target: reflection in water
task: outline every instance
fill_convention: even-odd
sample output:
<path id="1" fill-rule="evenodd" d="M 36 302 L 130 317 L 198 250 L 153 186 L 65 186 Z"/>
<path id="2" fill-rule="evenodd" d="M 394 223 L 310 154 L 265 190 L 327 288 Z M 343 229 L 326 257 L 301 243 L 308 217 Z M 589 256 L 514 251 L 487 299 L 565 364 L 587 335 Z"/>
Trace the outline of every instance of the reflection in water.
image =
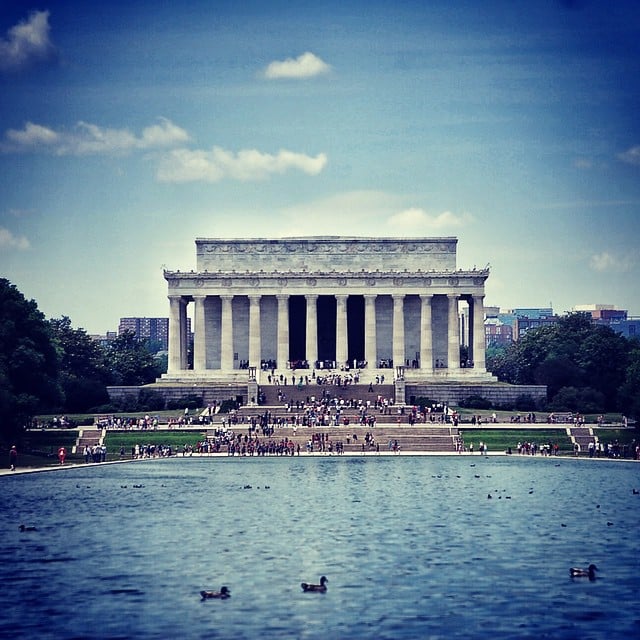
<path id="1" fill-rule="evenodd" d="M 637 464 L 602 461 L 503 458 L 433 457 L 289 458 L 150 461 L 0 478 L 1 559 L 5 586 L 0 592 L 0 613 L 12 637 L 180 638 L 400 638 L 627 637 L 637 629 L 639 497 L 631 492 L 638 485 Z M 594 561 L 601 570 L 596 582 L 569 579 L 569 566 L 585 566 Z M 323 574 L 329 578 L 327 594 L 303 594 L 300 582 L 315 581 Z M 224 583 L 233 595 L 226 601 L 201 601 L 200 590 L 219 589 Z M 38 525 L 36 532 L 19 532 L 19 522 Z"/>

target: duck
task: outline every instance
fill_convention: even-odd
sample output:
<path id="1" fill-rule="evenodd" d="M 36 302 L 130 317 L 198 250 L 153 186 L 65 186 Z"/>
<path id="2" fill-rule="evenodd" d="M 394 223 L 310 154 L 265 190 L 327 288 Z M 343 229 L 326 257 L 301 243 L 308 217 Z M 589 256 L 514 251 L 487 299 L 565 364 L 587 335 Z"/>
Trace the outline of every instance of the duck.
<path id="1" fill-rule="evenodd" d="M 305 582 L 301 583 L 301 587 L 304 592 L 321 592 L 323 593 L 327 591 L 327 588 L 326 584 L 328 580 L 325 576 L 321 576 L 320 580 L 320 584 L 309 584 Z"/>
<path id="2" fill-rule="evenodd" d="M 22 532 L 26 532 L 37 531 L 37 528 L 34 526 L 29 526 L 22 524 L 19 526 L 19 530 Z"/>
<path id="3" fill-rule="evenodd" d="M 226 599 L 232 596 L 227 586 L 222 586 L 220 591 L 208 591 L 204 590 L 200 591 L 200 593 L 202 600 L 209 599 Z"/>
<path id="4" fill-rule="evenodd" d="M 590 580 L 596 580 L 595 571 L 598 570 L 597 566 L 594 564 L 590 564 L 587 569 L 580 568 L 574 567 L 570 568 L 570 575 L 572 578 L 579 577 L 586 577 Z"/>

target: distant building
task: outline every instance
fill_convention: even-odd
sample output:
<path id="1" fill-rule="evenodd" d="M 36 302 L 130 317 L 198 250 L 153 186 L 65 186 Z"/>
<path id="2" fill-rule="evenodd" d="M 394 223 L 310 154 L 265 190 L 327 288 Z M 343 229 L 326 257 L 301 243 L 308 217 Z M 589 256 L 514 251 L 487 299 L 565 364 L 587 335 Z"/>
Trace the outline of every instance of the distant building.
<path id="1" fill-rule="evenodd" d="M 486 347 L 498 347 L 507 346 L 513 342 L 513 327 L 509 324 L 504 323 L 497 317 L 488 317 L 485 321 L 485 327 Z"/>
<path id="2" fill-rule="evenodd" d="M 616 309 L 614 305 L 602 304 L 591 304 L 587 305 L 576 305 L 572 311 L 589 313 L 596 324 L 608 326 L 616 332 L 628 338 L 633 338 L 640 337 L 640 318 L 629 317 L 627 310 Z"/>
<path id="3" fill-rule="evenodd" d="M 107 331 L 105 335 L 99 334 L 90 334 L 89 337 L 100 344 L 100 346 L 105 347 L 117 337 L 117 332 L 113 331 Z"/>
<path id="4" fill-rule="evenodd" d="M 167 317 L 160 318 L 134 317 L 120 318 L 118 332 L 118 336 L 127 331 L 134 333 L 138 338 L 147 340 L 150 346 L 153 351 L 168 351 L 168 329 L 169 321 Z M 190 333 L 190 319 L 186 330 Z"/>
<path id="5" fill-rule="evenodd" d="M 508 345 L 511 341 L 516 341 L 529 331 L 558 321 L 558 316 L 553 314 L 553 308 L 519 308 L 508 310 L 500 310 L 496 307 L 487 307 L 488 311 L 485 320 L 485 334 L 487 346 Z"/>
<path id="6" fill-rule="evenodd" d="M 589 313 L 594 320 L 606 323 L 621 321 L 627 319 L 627 311 L 616 309 L 614 305 L 600 304 L 591 304 L 587 305 L 576 305 L 572 310 L 575 312 L 582 312 Z"/>

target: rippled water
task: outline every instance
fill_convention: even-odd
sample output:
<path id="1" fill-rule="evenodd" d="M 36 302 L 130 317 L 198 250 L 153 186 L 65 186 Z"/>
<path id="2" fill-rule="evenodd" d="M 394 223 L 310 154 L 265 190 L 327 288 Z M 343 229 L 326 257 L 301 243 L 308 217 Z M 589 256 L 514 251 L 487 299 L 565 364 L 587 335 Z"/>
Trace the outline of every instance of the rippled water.
<path id="1" fill-rule="evenodd" d="M 640 519 L 639 464 L 603 461 L 462 457 L 301 458 L 237 459 L 180 459 L 142 462 L 0 478 L 1 561 L 4 573 L 0 593 L 0 635 L 9 632 L 12 638 L 552 638 L 634 638 L 640 623 Z M 568 567 L 593 562 L 601 568 L 597 581 L 569 579 Z M 327 594 L 304 594 L 299 582 L 316 582 L 323 573 L 330 579 Z M 200 589 L 217 589 L 224 584 L 232 591 L 231 599 L 200 601 Z M 37 525 L 36 532 L 18 532 L 20 522 Z"/>

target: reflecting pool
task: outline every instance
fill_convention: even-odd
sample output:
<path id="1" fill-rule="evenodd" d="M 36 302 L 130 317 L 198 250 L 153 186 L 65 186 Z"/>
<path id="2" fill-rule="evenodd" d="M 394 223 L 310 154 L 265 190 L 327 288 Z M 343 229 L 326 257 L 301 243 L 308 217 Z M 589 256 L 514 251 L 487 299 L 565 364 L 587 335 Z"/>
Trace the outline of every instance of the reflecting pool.
<path id="1" fill-rule="evenodd" d="M 4 572 L 0 600 L 0 630 L 14 638 L 463 638 L 635 638 L 640 624 L 640 494 L 639 464 L 601 460 L 464 456 L 456 457 L 333 457 L 178 459 L 147 461 L 0 477 L 1 562 Z M 597 580 L 569 578 L 570 566 L 598 565 Z M 300 582 L 317 582 L 322 574 L 330 580 L 326 594 L 302 593 Z M 200 589 L 215 590 L 228 585 L 233 597 L 226 600 L 200 600 Z M 36 531 L 19 532 L 20 523 L 37 527 Z"/>

